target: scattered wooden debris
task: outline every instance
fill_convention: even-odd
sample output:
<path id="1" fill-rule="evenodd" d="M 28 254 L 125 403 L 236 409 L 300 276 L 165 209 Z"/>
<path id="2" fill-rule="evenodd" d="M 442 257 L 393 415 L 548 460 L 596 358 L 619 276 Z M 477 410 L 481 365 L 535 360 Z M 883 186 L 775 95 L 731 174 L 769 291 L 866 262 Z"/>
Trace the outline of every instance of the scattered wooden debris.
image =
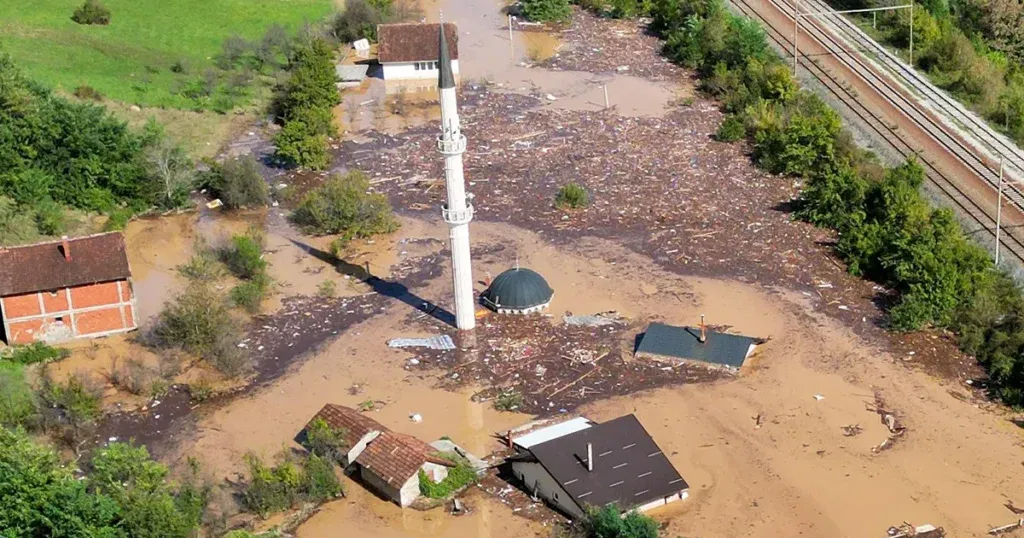
<path id="1" fill-rule="evenodd" d="M 887 538 L 945 538 L 945 533 L 943 528 L 928 524 L 917 526 L 911 524 L 907 522 L 904 522 L 899 526 L 890 527 L 887 531 Z"/>
<path id="2" fill-rule="evenodd" d="M 996 527 L 989 529 L 987 533 L 994 536 L 1003 534 L 1008 533 L 1021 528 L 1024 528 L 1024 518 L 1020 518 L 1015 522 L 1009 524 Z"/>
<path id="3" fill-rule="evenodd" d="M 849 437 L 857 436 L 864 431 L 857 423 L 852 425 L 844 425 L 841 427 L 844 436 Z"/>

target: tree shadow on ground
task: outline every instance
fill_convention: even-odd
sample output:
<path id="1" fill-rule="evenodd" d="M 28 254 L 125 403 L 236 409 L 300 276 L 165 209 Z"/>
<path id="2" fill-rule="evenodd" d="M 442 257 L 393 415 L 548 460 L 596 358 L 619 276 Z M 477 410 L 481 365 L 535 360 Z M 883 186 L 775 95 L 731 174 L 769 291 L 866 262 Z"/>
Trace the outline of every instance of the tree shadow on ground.
<path id="1" fill-rule="evenodd" d="M 313 257 L 331 265 L 340 273 L 356 279 L 368 285 L 375 293 L 398 300 L 429 316 L 452 327 L 455 327 L 455 316 L 444 308 L 415 294 L 404 284 L 394 281 L 389 281 L 373 275 L 369 272 L 368 267 L 364 267 L 348 262 L 329 253 L 297 240 L 288 239 L 294 244 Z"/>

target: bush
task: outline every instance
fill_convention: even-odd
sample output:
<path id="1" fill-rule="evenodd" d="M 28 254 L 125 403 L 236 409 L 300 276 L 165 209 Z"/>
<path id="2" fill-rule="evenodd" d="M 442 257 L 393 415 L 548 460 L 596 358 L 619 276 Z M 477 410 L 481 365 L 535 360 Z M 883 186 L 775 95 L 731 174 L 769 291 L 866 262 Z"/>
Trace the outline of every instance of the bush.
<path id="1" fill-rule="evenodd" d="M 179 489 L 168 480 L 169 472 L 166 466 L 152 460 L 146 448 L 125 443 L 113 443 L 97 450 L 90 463 L 91 471 L 87 479 L 91 489 L 102 492 L 114 500 L 119 506 L 119 526 L 128 536 L 150 538 L 186 538 L 192 536 L 198 527 L 209 496 L 209 488 L 195 484 L 196 467 L 194 463 L 192 473 Z"/>
<path id="2" fill-rule="evenodd" d="M 56 382 L 45 372 L 41 379 L 39 397 L 49 408 L 58 414 L 56 418 L 77 428 L 83 425 L 90 423 L 100 417 L 101 411 L 102 387 L 92 378 L 86 374 L 72 374 L 63 382 Z"/>
<path id="3" fill-rule="evenodd" d="M 193 282 L 186 290 L 169 301 L 159 315 L 153 330 L 154 344 L 164 348 L 181 348 L 187 352 L 209 361 L 220 371 L 230 376 L 237 376 L 247 371 L 250 365 L 248 358 L 236 345 L 241 338 L 241 329 L 230 313 L 224 298 L 205 285 Z"/>
<path id="4" fill-rule="evenodd" d="M 205 282 L 208 283 L 216 280 L 223 276 L 224 272 L 224 267 L 218 259 L 215 253 L 201 245 L 196 249 L 197 253 L 192 256 L 187 263 L 181 265 L 176 268 L 181 275 L 190 280 L 199 283 Z"/>
<path id="5" fill-rule="evenodd" d="M 0 195 L 0 245 L 17 245 L 32 242 L 40 236 L 32 212 L 20 207 L 10 198 Z"/>
<path id="6" fill-rule="evenodd" d="M 70 351 L 66 349 L 53 347 L 41 342 L 36 342 L 31 344 L 11 347 L 4 351 L 0 352 L 0 359 L 6 360 L 23 365 L 52 362 L 64 359 L 70 355 Z"/>
<path id="7" fill-rule="evenodd" d="M 382 23 L 387 22 L 383 14 L 364 0 L 347 0 L 344 11 L 334 16 L 330 24 L 330 30 L 333 37 L 339 41 L 348 43 L 365 38 L 371 41 L 377 41 L 377 26 Z"/>
<path id="8" fill-rule="evenodd" d="M 290 508 L 301 501 L 320 503 L 340 495 L 344 491 L 334 471 L 333 462 L 315 455 L 300 460 L 283 451 L 279 463 L 273 467 L 268 466 L 257 456 L 251 453 L 244 456 L 249 473 L 249 477 L 242 493 L 243 504 L 246 509 L 263 517 Z"/>
<path id="9" fill-rule="evenodd" d="M 214 196 L 222 201 L 227 208 L 232 209 L 258 207 L 266 205 L 269 199 L 267 183 L 260 172 L 258 160 L 250 154 L 233 159 L 229 159 L 221 165 L 214 164 L 209 173 L 206 186 L 211 189 Z"/>
<path id="10" fill-rule="evenodd" d="M 321 418 L 316 418 L 306 429 L 306 437 L 304 445 L 310 453 L 335 463 L 342 463 L 345 455 L 350 447 L 344 441 L 345 431 L 334 429 Z"/>
<path id="11" fill-rule="evenodd" d="M 448 475 L 440 482 L 435 482 L 421 469 L 419 473 L 419 485 L 421 494 L 431 499 L 445 499 L 460 491 L 464 487 L 476 483 L 479 478 L 472 466 L 465 459 L 454 456 L 449 456 L 456 465 L 448 469 Z"/>
<path id="12" fill-rule="evenodd" d="M 76 87 L 73 93 L 74 96 L 80 99 L 96 101 L 103 101 L 103 96 L 99 91 L 87 85 L 81 85 Z"/>
<path id="13" fill-rule="evenodd" d="M 566 208 L 577 209 L 582 208 L 588 205 L 588 194 L 584 187 L 576 183 L 572 182 L 562 187 L 558 192 L 555 199 L 555 206 L 559 208 Z"/>
<path id="14" fill-rule="evenodd" d="M 306 233 L 319 235 L 340 234 L 346 239 L 371 237 L 377 234 L 394 232 L 398 227 L 398 223 L 394 216 L 389 202 L 385 195 L 377 193 L 369 193 L 369 180 L 361 171 L 351 171 L 344 175 L 336 175 L 327 180 L 324 184 L 308 192 L 288 218 Z"/>
<path id="15" fill-rule="evenodd" d="M 29 427 L 34 426 L 38 418 L 38 411 L 36 399 L 29 385 L 26 380 L 23 365 L 5 360 L 0 360 L 0 427 L 13 427 L 20 426 Z"/>
<path id="16" fill-rule="evenodd" d="M 521 12 L 527 19 L 537 22 L 560 22 L 567 21 L 571 15 L 571 8 L 568 0 L 521 0 Z"/>
<path id="17" fill-rule="evenodd" d="M 617 509 L 611 506 L 606 506 L 602 508 L 591 508 L 581 526 L 583 535 L 587 538 L 658 538 L 658 525 L 656 521 L 649 517 L 633 511 L 622 517 Z"/>
<path id="18" fill-rule="evenodd" d="M 332 280 L 325 280 L 318 285 L 317 290 L 317 296 L 325 298 L 332 298 L 336 296 L 337 290 L 336 282 Z M 338 256 L 335 254 L 336 258 Z"/>
<path id="19" fill-rule="evenodd" d="M 265 238 L 259 228 L 253 226 L 244 234 L 237 234 L 232 236 L 230 244 L 220 250 L 220 258 L 232 274 L 241 279 L 251 279 L 266 272 L 267 263 L 263 258 L 263 251 Z"/>
<path id="20" fill-rule="evenodd" d="M 734 142 L 745 138 L 746 132 L 744 124 L 741 118 L 736 115 L 728 115 L 720 126 L 716 134 L 716 138 L 720 141 L 725 142 Z"/>
<path id="21" fill-rule="evenodd" d="M 275 156 L 282 162 L 287 165 L 304 167 L 315 170 L 323 170 L 330 164 L 329 143 L 327 135 L 310 133 L 315 129 L 310 127 L 305 121 L 294 120 L 286 123 L 282 129 L 275 135 L 274 142 L 276 149 Z"/>
<path id="22" fill-rule="evenodd" d="M 493 406 L 495 410 L 509 412 L 519 410 L 523 404 L 523 396 L 519 391 L 513 390 L 508 390 L 506 391 L 502 391 L 495 400 Z"/>
<path id="23" fill-rule="evenodd" d="M 72 16 L 72 20 L 78 24 L 89 25 L 108 25 L 110 22 L 111 15 L 109 10 L 97 0 L 85 0 L 82 6 L 76 9 Z"/>
<path id="24" fill-rule="evenodd" d="M 141 360 L 133 357 L 122 361 L 119 357 L 114 357 L 108 378 L 112 385 L 136 395 L 146 395 L 150 393 L 153 386 L 159 379 L 158 374 Z"/>
<path id="25" fill-rule="evenodd" d="M 104 231 L 123 231 L 132 218 L 136 214 L 131 208 L 117 208 L 108 215 L 108 218 L 103 227 Z"/>
<path id="26" fill-rule="evenodd" d="M 250 280 L 246 280 L 236 285 L 230 292 L 230 297 L 234 304 L 242 308 L 250 314 L 254 314 L 259 312 L 262 302 L 268 294 L 271 282 L 270 277 L 263 273 L 259 273 Z"/>

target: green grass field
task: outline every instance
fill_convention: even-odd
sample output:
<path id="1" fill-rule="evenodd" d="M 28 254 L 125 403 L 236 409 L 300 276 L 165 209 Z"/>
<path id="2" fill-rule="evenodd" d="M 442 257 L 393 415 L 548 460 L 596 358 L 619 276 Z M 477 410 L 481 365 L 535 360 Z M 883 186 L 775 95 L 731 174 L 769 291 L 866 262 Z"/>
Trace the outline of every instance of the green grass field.
<path id="1" fill-rule="evenodd" d="M 80 85 L 92 86 L 108 99 L 144 106 L 194 109 L 195 102 L 175 92 L 183 84 L 197 79 L 211 65 L 225 38 L 235 35 L 258 40 L 270 24 L 279 23 L 290 29 L 298 28 L 304 21 L 319 22 L 334 10 L 334 0 L 101 0 L 112 13 L 109 26 L 87 26 L 74 23 L 70 17 L 82 0 L 2 0 L 0 4 L 0 46 L 7 50 L 31 78 L 66 92 L 71 92 Z M 187 74 L 173 73 L 170 66 L 183 59 L 190 68 Z"/>

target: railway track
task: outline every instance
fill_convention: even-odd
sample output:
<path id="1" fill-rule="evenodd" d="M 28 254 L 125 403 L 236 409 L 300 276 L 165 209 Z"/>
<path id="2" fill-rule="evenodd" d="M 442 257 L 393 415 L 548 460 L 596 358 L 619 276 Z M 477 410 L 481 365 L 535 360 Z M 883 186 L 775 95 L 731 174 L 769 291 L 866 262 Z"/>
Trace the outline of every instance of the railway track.
<path id="1" fill-rule="evenodd" d="M 995 219 L 967 190 L 928 160 L 920 157 L 918 150 L 864 104 L 854 92 L 835 76 L 804 53 L 798 61 L 809 73 L 853 114 L 904 158 L 916 156 L 924 168 L 928 179 L 961 214 L 979 225 L 976 230 L 967 231 L 979 241 L 995 241 Z M 919 128 L 994 191 L 996 182 L 991 179 L 993 172 L 962 140 L 947 131 L 941 123 L 928 112 L 920 109 L 912 97 L 896 87 L 853 53 L 845 49 L 828 31 L 813 21 L 800 27 L 805 35 L 809 34 L 827 51 L 833 55 L 883 99 L 916 124 Z M 792 50 L 792 37 L 777 29 L 747 0 L 731 0 L 732 4 L 745 15 L 761 22 L 768 36 L 784 50 Z M 1024 261 L 1024 242 L 1017 236 L 1021 233 L 1015 227 L 1008 227 L 1004 219 L 1000 240 L 1001 250 L 1020 261 Z M 1024 193 L 1004 187 L 1004 195 L 1012 208 L 1024 216 Z M 792 6 L 775 0 L 768 0 L 783 16 L 792 21 Z"/>
<path id="2" fill-rule="evenodd" d="M 1024 173 L 1024 152 L 1011 140 L 991 127 L 988 123 L 969 110 L 960 102 L 936 86 L 925 76 L 905 63 L 898 57 L 868 35 L 852 20 L 834 11 L 827 3 L 821 0 L 801 0 L 805 10 L 831 14 L 818 19 L 831 25 L 841 39 L 857 49 L 868 53 L 867 60 L 892 75 L 890 79 L 902 85 L 904 89 L 920 96 L 918 102 L 939 114 L 946 114 L 950 121 L 960 124 L 960 130 L 971 137 L 971 143 L 994 162 L 993 169 L 1000 158 L 1005 160 L 1009 173 L 1023 180 L 1020 174 Z M 939 109 L 933 108 L 933 102 Z"/>

